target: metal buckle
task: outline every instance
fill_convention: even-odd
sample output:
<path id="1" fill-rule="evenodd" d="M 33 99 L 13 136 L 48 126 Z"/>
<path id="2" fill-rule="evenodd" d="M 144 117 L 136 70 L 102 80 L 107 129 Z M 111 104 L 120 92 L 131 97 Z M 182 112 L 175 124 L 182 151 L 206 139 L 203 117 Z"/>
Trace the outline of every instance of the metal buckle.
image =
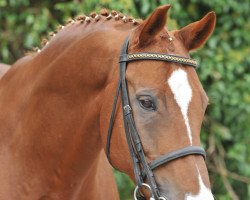
<path id="1" fill-rule="evenodd" d="M 130 114 L 132 110 L 133 109 L 129 106 L 131 105 L 125 105 L 123 108 L 125 112 L 125 115 Z"/>

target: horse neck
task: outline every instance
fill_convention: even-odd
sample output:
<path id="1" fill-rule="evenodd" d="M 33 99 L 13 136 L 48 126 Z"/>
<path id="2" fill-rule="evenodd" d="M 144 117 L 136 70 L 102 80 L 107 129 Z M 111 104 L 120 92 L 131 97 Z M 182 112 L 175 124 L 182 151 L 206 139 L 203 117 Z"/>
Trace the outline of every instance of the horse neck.
<path id="1" fill-rule="evenodd" d="M 79 24 L 72 25 L 72 30 L 75 25 L 77 29 L 71 31 L 75 37 L 70 35 L 66 28 L 55 37 L 51 41 L 41 52 L 27 57 L 17 62 L 5 76 L 0 81 L 0 137 L 1 161 L 0 165 L 2 172 L 7 171 L 11 174 L 19 174 L 11 177 L 3 173 L 0 174 L 4 178 L 6 187 L 10 188 L 14 180 L 17 185 L 30 184 L 37 195 L 47 190 L 53 190 L 53 188 L 70 188 L 69 185 L 76 184 L 84 180 L 89 180 L 88 173 L 95 174 L 94 172 L 100 170 L 98 166 L 102 151 L 99 122 L 103 99 L 107 85 L 118 80 L 118 72 L 119 68 L 118 61 L 120 49 L 124 39 L 133 26 L 116 21 L 110 22 L 100 22 L 94 24 L 85 29 Z M 74 188 L 66 190 L 69 194 Z M 102 163 L 108 168 L 108 164 Z M 3 152 L 2 149 L 9 149 Z M 18 168 L 8 166 L 18 166 Z"/>
<path id="2" fill-rule="evenodd" d="M 113 79 L 114 73 L 118 72 L 118 61 L 120 48 L 124 38 L 127 36 L 130 29 L 125 29 L 121 32 L 109 24 L 88 26 L 90 27 L 84 31 L 80 30 L 75 31 L 74 35 L 78 37 L 69 37 L 68 33 L 64 36 L 63 33 L 56 38 L 32 60 L 30 66 L 37 69 L 39 72 L 34 81 L 35 82 L 30 105 L 39 102 L 34 108 L 34 112 L 40 112 L 39 117 L 39 121 L 36 129 L 44 131 L 43 125 L 39 122 L 47 123 L 50 125 L 47 132 L 56 136 L 58 143 L 56 143 L 58 149 L 67 146 L 72 154 L 70 161 L 75 162 L 81 160 L 78 164 L 83 172 L 87 172 L 91 165 L 98 156 L 102 148 L 100 136 L 100 130 L 99 118 L 102 105 L 102 100 L 107 84 Z M 52 55 L 55 55 L 54 61 L 51 63 Z M 66 37 L 64 45 L 63 41 L 63 37 Z M 82 37 L 80 33 L 76 33 L 77 31 L 82 32 Z M 48 111 L 45 116 L 44 110 Z M 52 121 L 55 124 L 51 125 Z M 62 42 L 61 44 L 56 43 Z"/>

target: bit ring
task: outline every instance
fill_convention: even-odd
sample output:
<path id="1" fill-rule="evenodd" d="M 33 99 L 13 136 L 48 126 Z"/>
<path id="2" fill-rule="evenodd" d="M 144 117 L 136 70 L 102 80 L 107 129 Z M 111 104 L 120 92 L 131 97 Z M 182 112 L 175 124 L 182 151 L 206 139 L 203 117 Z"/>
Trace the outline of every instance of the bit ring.
<path id="1" fill-rule="evenodd" d="M 138 186 L 138 184 L 135 188 L 134 193 L 134 200 L 139 200 L 137 198 L 137 194 L 139 191 L 140 196 L 143 196 L 143 193 L 142 195 L 139 189 L 143 187 L 144 187 L 150 190 L 150 193 L 152 193 L 151 187 L 147 184 L 146 183 L 142 183 L 141 187 Z M 161 200 L 166 200 L 164 199 L 163 199 Z"/>

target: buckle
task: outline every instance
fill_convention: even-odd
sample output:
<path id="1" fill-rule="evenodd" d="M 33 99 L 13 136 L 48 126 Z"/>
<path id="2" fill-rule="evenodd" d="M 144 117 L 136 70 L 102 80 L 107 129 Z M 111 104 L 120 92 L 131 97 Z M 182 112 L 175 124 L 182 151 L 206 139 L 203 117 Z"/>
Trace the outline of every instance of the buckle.
<path id="1" fill-rule="evenodd" d="M 126 115 L 127 115 L 131 113 L 132 109 L 130 106 L 131 105 L 125 105 L 123 108 L 125 116 Z"/>

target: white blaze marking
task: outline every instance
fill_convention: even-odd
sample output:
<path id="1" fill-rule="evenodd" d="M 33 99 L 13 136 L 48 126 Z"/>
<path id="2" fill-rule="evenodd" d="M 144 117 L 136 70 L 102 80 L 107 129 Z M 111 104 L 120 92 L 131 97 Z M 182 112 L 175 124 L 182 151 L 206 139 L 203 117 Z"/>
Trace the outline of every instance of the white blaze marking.
<path id="1" fill-rule="evenodd" d="M 182 114 L 187 130 L 188 136 L 191 144 L 192 146 L 192 137 L 191 130 L 188 117 L 188 110 L 192 97 L 192 89 L 188 81 L 187 73 L 183 70 L 182 69 L 178 69 L 173 72 L 168 80 L 168 83 L 172 92 L 177 103 L 180 108 Z M 198 194 L 194 195 L 190 194 L 191 193 L 185 195 L 185 200 L 214 200 L 214 198 L 211 192 L 211 189 L 206 187 L 201 177 L 198 167 L 196 165 L 198 172 L 199 190 Z"/>
<path id="2" fill-rule="evenodd" d="M 212 194 L 210 189 L 205 186 L 205 184 L 204 184 L 200 174 L 199 169 L 198 172 L 199 176 L 198 174 L 199 186 L 199 191 L 197 195 L 190 195 L 190 194 L 186 196 L 185 200 L 214 200 L 214 198 Z"/>
<path id="3" fill-rule="evenodd" d="M 174 71 L 169 79 L 168 78 L 168 83 L 172 92 L 177 103 L 180 108 L 187 130 L 188 136 L 191 144 L 192 146 L 192 137 L 191 130 L 187 113 L 188 113 L 188 108 L 192 98 L 192 90 L 190 85 L 188 81 L 187 74 L 184 70 L 179 69 Z"/>

